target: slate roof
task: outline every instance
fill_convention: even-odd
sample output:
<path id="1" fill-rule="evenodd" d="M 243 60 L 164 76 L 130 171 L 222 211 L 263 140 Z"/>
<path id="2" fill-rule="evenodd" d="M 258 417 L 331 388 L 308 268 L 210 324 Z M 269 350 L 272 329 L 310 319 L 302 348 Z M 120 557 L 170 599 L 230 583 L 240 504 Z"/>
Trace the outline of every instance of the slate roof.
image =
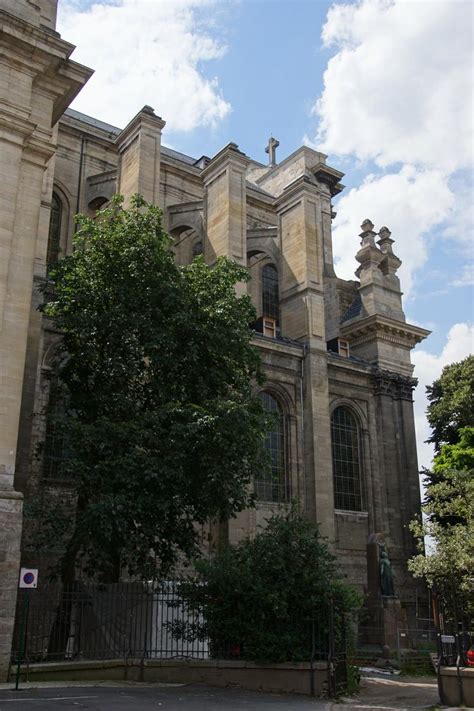
<path id="1" fill-rule="evenodd" d="M 358 293 L 349 307 L 341 319 L 341 323 L 349 320 L 359 315 L 360 315 L 362 307 L 362 302 L 360 294 Z"/>
<path id="2" fill-rule="evenodd" d="M 268 341 L 287 344 L 288 345 L 295 346 L 300 348 L 304 348 L 305 344 L 300 341 L 281 336 L 280 335 L 275 337 L 266 336 L 258 331 L 254 331 L 253 335 L 258 338 L 263 340 Z"/>
<path id="3" fill-rule="evenodd" d="M 94 127 L 116 136 L 123 130 L 119 128 L 73 109 L 68 108 L 65 112 L 65 115 Z M 162 145 L 161 150 L 163 155 L 176 159 L 189 165 L 193 165 L 196 163 L 197 159 Z"/>
<path id="4" fill-rule="evenodd" d="M 89 125 L 94 127 L 108 132 L 117 135 L 121 132 L 121 129 L 82 113 L 73 109 L 69 108 L 65 110 L 65 115 L 77 120 L 81 121 Z"/>

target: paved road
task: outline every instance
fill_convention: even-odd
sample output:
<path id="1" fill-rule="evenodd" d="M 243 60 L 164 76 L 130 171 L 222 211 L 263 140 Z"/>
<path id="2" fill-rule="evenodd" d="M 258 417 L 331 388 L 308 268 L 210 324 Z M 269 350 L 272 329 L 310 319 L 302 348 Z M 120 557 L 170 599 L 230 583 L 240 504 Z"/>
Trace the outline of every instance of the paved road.
<path id="1" fill-rule="evenodd" d="M 439 703 L 435 677 L 420 678 L 397 677 L 393 678 L 363 678 L 359 695 L 350 699 L 344 699 L 338 704 L 301 696 L 260 693 L 236 689 L 221 689 L 188 685 L 160 685 L 104 682 L 94 685 L 83 682 L 59 683 L 37 683 L 31 688 L 15 691 L 5 685 L 0 686 L 0 711 L 62 711 L 66 710 L 111 711 L 251 711 L 363 711 L 373 710 L 394 711 L 432 708 Z"/>
<path id="2" fill-rule="evenodd" d="M 214 689 L 198 686 L 167 686 L 151 686 L 106 687 L 102 686 L 55 688 L 38 688 L 22 691 L 0 691 L 0 711 L 62 711 L 66 710 L 111 711 L 251 711 L 255 709 L 263 711 L 328 711 L 331 705 L 304 697 L 266 694 L 235 689 Z"/>

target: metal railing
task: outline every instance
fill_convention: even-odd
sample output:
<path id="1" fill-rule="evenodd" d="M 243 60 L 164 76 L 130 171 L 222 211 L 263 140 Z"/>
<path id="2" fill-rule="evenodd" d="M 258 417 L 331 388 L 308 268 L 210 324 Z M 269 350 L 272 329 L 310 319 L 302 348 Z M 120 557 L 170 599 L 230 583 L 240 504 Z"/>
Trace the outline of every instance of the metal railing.
<path id="1" fill-rule="evenodd" d="M 202 617 L 187 608 L 179 593 L 179 582 L 171 581 L 159 584 L 125 583 L 98 585 L 77 583 L 68 589 L 53 585 L 37 590 L 19 590 L 12 659 L 15 664 L 19 657 L 24 664 L 60 661 L 122 659 L 230 659 L 257 660 L 258 654 L 252 645 L 260 640 L 212 640 L 203 635 L 190 635 L 189 630 L 202 628 Z M 324 660 L 332 670 L 331 685 L 337 690 L 343 687 L 346 679 L 346 632 L 344 620 L 336 614 L 329 600 L 311 619 L 298 618 L 297 611 L 291 618 L 292 631 L 298 639 L 296 657 L 311 664 Z M 287 661 L 284 634 L 274 644 L 281 644 L 282 660 Z"/>

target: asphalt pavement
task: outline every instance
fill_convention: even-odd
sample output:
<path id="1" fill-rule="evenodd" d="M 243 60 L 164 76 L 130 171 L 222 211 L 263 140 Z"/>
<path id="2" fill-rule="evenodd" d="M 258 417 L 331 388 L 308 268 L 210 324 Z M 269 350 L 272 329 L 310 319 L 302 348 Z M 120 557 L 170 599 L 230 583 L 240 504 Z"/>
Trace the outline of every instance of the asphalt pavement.
<path id="1" fill-rule="evenodd" d="M 239 689 L 219 689 L 200 686 L 166 686 L 162 685 L 144 686 L 133 685 L 116 687 L 104 686 L 37 688 L 21 690 L 0 690 L 0 711 L 62 711 L 66 710 L 111 711 L 248 711 L 255 709 L 265 711 L 327 711 L 332 707 L 329 703 L 304 697 L 253 692 Z"/>

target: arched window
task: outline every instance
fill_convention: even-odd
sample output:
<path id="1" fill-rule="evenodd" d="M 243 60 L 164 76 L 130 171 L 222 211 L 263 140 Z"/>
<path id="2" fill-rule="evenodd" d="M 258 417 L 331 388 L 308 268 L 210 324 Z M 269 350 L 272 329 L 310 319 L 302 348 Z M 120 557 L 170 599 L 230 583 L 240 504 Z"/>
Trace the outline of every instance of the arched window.
<path id="1" fill-rule="evenodd" d="M 62 463 L 71 457 L 70 441 L 68 435 L 66 434 L 62 423 L 68 399 L 63 389 L 61 388 L 57 377 L 53 377 L 50 387 L 49 400 L 46 415 L 46 429 L 44 442 L 43 459 L 43 477 L 46 479 L 56 479 L 66 477 L 62 471 Z"/>
<path id="2" fill-rule="evenodd" d="M 48 240 L 47 255 L 47 264 L 51 264 L 58 261 L 60 250 L 61 224 L 62 216 L 62 205 L 60 200 L 56 193 L 53 193 L 52 198 Z"/>
<path id="3" fill-rule="evenodd" d="M 347 407 L 339 406 L 333 412 L 331 419 L 331 428 L 332 450 L 334 485 L 335 507 L 337 509 L 352 511 L 363 511 L 363 495 L 361 481 L 361 466 L 359 432 L 355 417 Z"/>
<path id="4" fill-rule="evenodd" d="M 284 502 L 290 500 L 289 482 L 286 469 L 284 418 L 282 409 L 278 401 L 267 391 L 263 391 L 260 395 L 265 411 L 274 415 L 274 421 L 271 429 L 266 436 L 264 445 L 270 456 L 270 465 L 267 471 L 255 479 L 255 492 L 258 500 L 270 502 Z"/>
<path id="5" fill-rule="evenodd" d="M 192 253 L 192 255 L 193 259 L 198 256 L 203 254 L 203 244 L 201 240 L 197 241 L 193 244 Z"/>
<path id="6" fill-rule="evenodd" d="M 279 287 L 278 272 L 276 268 L 273 264 L 266 264 L 262 270 L 262 313 L 263 317 L 275 318 L 277 325 L 279 324 Z"/>

